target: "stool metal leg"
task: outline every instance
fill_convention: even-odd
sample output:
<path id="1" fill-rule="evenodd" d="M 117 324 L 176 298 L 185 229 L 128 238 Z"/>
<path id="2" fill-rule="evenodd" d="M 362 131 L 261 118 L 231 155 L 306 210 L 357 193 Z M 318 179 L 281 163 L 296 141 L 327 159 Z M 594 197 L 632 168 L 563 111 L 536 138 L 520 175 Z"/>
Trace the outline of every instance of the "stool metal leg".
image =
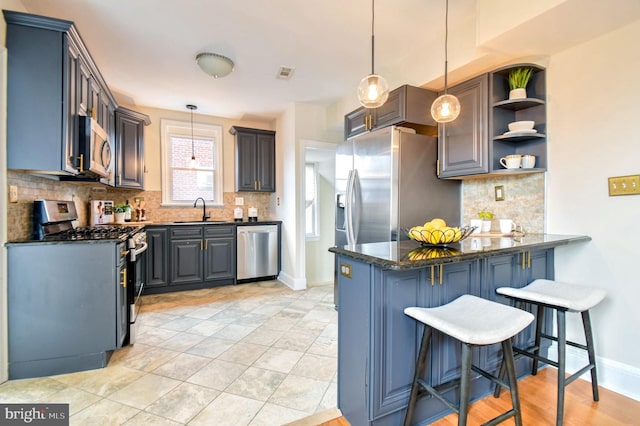
<path id="1" fill-rule="evenodd" d="M 420 389 L 420 385 L 418 381 L 422 376 L 426 361 L 426 357 L 428 353 L 431 339 L 432 331 L 431 327 L 427 326 L 424 327 L 419 353 L 416 364 L 409 402 L 406 413 L 405 412 L 404 426 L 409 426 L 413 417 L 413 413 L 418 399 L 418 394 Z"/>
<path id="2" fill-rule="evenodd" d="M 470 389 L 470 382 L 472 358 L 472 352 L 471 348 L 468 344 L 462 343 L 460 382 L 460 400 L 458 420 L 458 426 L 465 426 L 467 423 Z"/>
<path id="3" fill-rule="evenodd" d="M 539 355 L 541 340 L 542 329 L 544 324 L 544 306 L 540 305 L 537 305 L 537 313 L 535 321 L 536 321 L 535 339 L 534 346 L 535 348 L 533 352 L 535 355 Z M 531 374 L 536 375 L 538 371 L 538 365 L 539 363 L 537 358 L 533 358 Z"/>
<path id="4" fill-rule="evenodd" d="M 587 349 L 589 361 L 592 366 L 591 371 L 591 378 L 593 398 L 594 401 L 599 401 L 599 395 L 597 378 L 595 350 L 594 345 L 591 325 L 589 311 L 582 311 L 582 318 L 586 341 L 587 345 Z"/>
<path id="5" fill-rule="evenodd" d="M 565 381 L 566 341 L 566 322 L 565 311 L 557 308 L 557 320 L 558 338 L 557 342 L 558 348 L 558 376 L 557 381 L 558 385 L 557 394 L 557 404 L 556 425 L 561 426 L 563 423 L 564 403 L 565 389 L 566 384 Z"/>

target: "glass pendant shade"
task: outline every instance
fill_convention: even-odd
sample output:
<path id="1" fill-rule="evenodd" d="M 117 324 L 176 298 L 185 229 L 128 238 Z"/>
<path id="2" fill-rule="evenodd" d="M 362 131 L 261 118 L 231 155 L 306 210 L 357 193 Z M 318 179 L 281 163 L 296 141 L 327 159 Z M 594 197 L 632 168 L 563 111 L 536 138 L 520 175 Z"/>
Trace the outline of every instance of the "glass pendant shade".
<path id="1" fill-rule="evenodd" d="M 438 97 L 433 103 L 431 109 L 431 114 L 435 121 L 439 123 L 444 123 L 453 121 L 459 116 L 461 107 L 458 98 L 449 94 L 445 94 Z"/>
<path id="2" fill-rule="evenodd" d="M 385 79 L 381 76 L 374 74 L 370 74 L 362 79 L 357 90 L 358 98 L 363 107 L 370 108 L 376 108 L 383 105 L 387 100 L 389 93 L 389 88 Z"/>

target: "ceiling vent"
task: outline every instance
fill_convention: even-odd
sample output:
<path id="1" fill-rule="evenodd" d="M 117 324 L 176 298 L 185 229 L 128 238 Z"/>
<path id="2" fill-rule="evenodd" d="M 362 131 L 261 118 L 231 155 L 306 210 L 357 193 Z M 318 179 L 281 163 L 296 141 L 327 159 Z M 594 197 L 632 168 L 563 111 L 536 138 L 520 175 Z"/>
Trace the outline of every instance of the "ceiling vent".
<path id="1" fill-rule="evenodd" d="M 291 77 L 294 72 L 294 68 L 283 66 L 279 69 L 277 76 L 278 79 L 289 80 Z"/>

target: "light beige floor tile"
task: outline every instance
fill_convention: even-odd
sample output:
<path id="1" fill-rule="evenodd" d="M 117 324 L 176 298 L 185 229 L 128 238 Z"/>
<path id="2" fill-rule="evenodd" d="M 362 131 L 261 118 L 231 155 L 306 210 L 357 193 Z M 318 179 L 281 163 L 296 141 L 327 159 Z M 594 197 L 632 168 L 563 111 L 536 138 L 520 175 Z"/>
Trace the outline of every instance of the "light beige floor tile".
<path id="1" fill-rule="evenodd" d="M 109 362 L 108 366 L 114 366 L 122 363 L 154 347 L 143 343 L 137 342 L 135 344 L 131 345 L 115 350 Z"/>
<path id="2" fill-rule="evenodd" d="M 184 314 L 185 317 L 197 318 L 205 320 L 220 312 L 222 310 L 209 307 L 200 307 Z"/>
<path id="3" fill-rule="evenodd" d="M 131 368 L 120 365 L 110 366 L 105 368 L 66 375 L 56 376 L 56 379 L 62 381 L 68 385 L 78 388 L 99 396 L 106 396 L 121 389 L 144 375 L 145 373 L 136 369 Z"/>
<path id="4" fill-rule="evenodd" d="M 307 413 L 298 410 L 269 403 L 266 403 L 261 409 L 250 423 L 249 426 L 269 426 L 280 425 L 305 417 Z"/>
<path id="5" fill-rule="evenodd" d="M 73 415 L 93 404 L 94 404 L 102 399 L 101 397 L 77 388 L 69 387 L 51 395 L 48 395 L 39 401 L 43 403 L 62 403 L 69 404 L 69 414 Z"/>
<path id="6" fill-rule="evenodd" d="M 297 318 L 290 318 L 282 315 L 279 313 L 266 321 L 263 325 L 264 328 L 281 331 L 287 331 L 291 329 L 291 328 L 295 326 L 299 319 Z"/>
<path id="7" fill-rule="evenodd" d="M 338 340 L 337 339 L 338 334 L 337 331 L 337 322 L 333 322 L 328 324 L 327 325 L 321 335 L 319 336 Z"/>
<path id="8" fill-rule="evenodd" d="M 325 410 L 335 409 L 337 406 L 337 382 L 332 381 L 329 385 L 317 409 L 317 413 Z"/>
<path id="9" fill-rule="evenodd" d="M 288 349 L 270 348 L 254 362 L 253 366 L 283 373 L 289 373 L 302 356 L 302 352 L 287 350 Z"/>
<path id="10" fill-rule="evenodd" d="M 179 385 L 180 381 L 153 374 L 147 374 L 118 391 L 108 396 L 108 399 L 117 402 L 140 409 L 145 408 Z"/>
<path id="11" fill-rule="evenodd" d="M 317 332 L 301 329 L 292 329 L 287 332 L 272 345 L 275 348 L 287 349 L 302 352 L 306 351 L 315 341 L 317 337 Z"/>
<path id="12" fill-rule="evenodd" d="M 242 339 L 248 335 L 255 330 L 255 327 L 251 327 L 242 325 L 234 324 L 230 324 L 224 328 L 214 334 L 214 337 L 218 338 L 231 340 L 238 341 Z"/>
<path id="13" fill-rule="evenodd" d="M 211 336 L 225 327 L 230 324 L 226 323 L 208 320 L 203 320 L 203 321 L 190 328 L 186 330 L 186 332 L 199 335 L 206 336 Z"/>
<path id="14" fill-rule="evenodd" d="M 179 352 L 183 352 L 201 342 L 206 337 L 200 335 L 181 332 L 175 336 L 169 339 L 162 343 L 162 348 Z"/>
<path id="15" fill-rule="evenodd" d="M 227 323 L 233 323 L 244 316 L 247 313 L 244 311 L 231 308 L 223 310 L 209 318 L 210 320 Z"/>
<path id="16" fill-rule="evenodd" d="M 163 342 L 176 335 L 178 331 L 159 328 L 151 327 L 140 327 L 138 336 L 136 338 L 136 342 L 142 343 L 148 345 L 155 346 L 159 346 Z"/>
<path id="17" fill-rule="evenodd" d="M 207 387 L 216 390 L 223 391 L 247 369 L 247 366 L 219 360 L 213 360 L 189 378 L 188 377 L 187 382 Z"/>
<path id="18" fill-rule="evenodd" d="M 42 400 L 49 396 L 64 390 L 68 385 L 58 380 L 51 378 L 45 377 L 43 378 L 31 378 L 27 379 L 11 380 L 0 385 L 0 401 L 8 403 L 14 403 L 38 401 Z"/>
<path id="19" fill-rule="evenodd" d="M 124 426 L 179 426 L 183 424 L 147 412 L 142 411 L 124 423 Z"/>
<path id="20" fill-rule="evenodd" d="M 226 351 L 220 355 L 219 355 L 217 359 L 231 362 L 248 366 L 254 363 L 269 347 L 265 346 L 242 342 L 238 342 Z"/>
<path id="21" fill-rule="evenodd" d="M 249 343 L 262 345 L 266 346 L 270 346 L 274 344 L 285 332 L 267 329 L 262 326 L 256 329 L 243 339 L 244 342 Z"/>
<path id="22" fill-rule="evenodd" d="M 303 320 L 310 321 L 316 321 L 324 323 L 329 323 L 334 322 L 337 316 L 337 312 L 333 310 L 317 308 L 317 307 L 307 313 L 303 318 Z"/>
<path id="23" fill-rule="evenodd" d="M 180 352 L 155 347 L 136 356 L 122 363 L 123 366 L 148 372 L 157 368 L 171 359 L 177 356 Z"/>
<path id="24" fill-rule="evenodd" d="M 252 313 L 250 312 L 235 321 L 234 324 L 247 326 L 255 329 L 263 325 L 270 317 L 265 315 Z"/>
<path id="25" fill-rule="evenodd" d="M 153 373 L 178 380 L 185 380 L 194 374 L 210 362 L 211 362 L 211 358 L 194 355 L 186 353 L 181 353 L 164 364 L 152 371 Z"/>
<path id="26" fill-rule="evenodd" d="M 220 392 L 209 388 L 187 383 L 183 383 L 162 397 L 146 408 L 146 411 L 175 421 L 181 423 L 186 423 L 190 420 L 218 396 Z"/>
<path id="27" fill-rule="evenodd" d="M 225 392 L 261 401 L 266 401 L 285 378 L 286 374 L 254 367 L 249 367 L 237 379 L 226 388 Z"/>
<path id="28" fill-rule="evenodd" d="M 250 399 L 235 395 L 223 393 L 211 403 L 190 422 L 190 426 L 243 426 L 248 425 L 263 406 L 263 402 Z"/>
<path id="29" fill-rule="evenodd" d="M 335 375 L 337 370 L 337 360 L 335 357 L 331 357 L 309 354 L 304 354 L 291 371 L 291 374 L 323 381 L 331 381 Z"/>
<path id="30" fill-rule="evenodd" d="M 320 403 L 328 387 L 329 383 L 313 379 L 292 375 L 288 375 L 278 388 L 269 399 L 268 402 L 299 410 L 304 411 L 310 414 L 314 412 Z"/>
<path id="31" fill-rule="evenodd" d="M 176 319 L 176 315 L 171 315 L 159 312 L 141 312 L 138 316 L 136 323 L 140 322 L 139 326 L 140 325 L 150 327 L 154 327 L 159 326 L 165 323 Z"/>
<path id="32" fill-rule="evenodd" d="M 185 352 L 196 355 L 205 356 L 211 358 L 215 358 L 227 350 L 231 347 L 236 343 L 235 341 L 213 337 L 208 337 L 199 343 L 193 346 Z"/>
<path id="33" fill-rule="evenodd" d="M 318 337 L 315 341 L 307 351 L 309 353 L 317 355 L 330 356 L 337 357 L 337 339 L 322 337 Z"/>
<path id="34" fill-rule="evenodd" d="M 173 320 L 163 324 L 158 327 L 160 328 L 169 330 L 180 331 L 184 331 L 195 326 L 203 320 L 198 318 L 192 318 L 181 316 Z"/>
<path id="35" fill-rule="evenodd" d="M 70 426 L 100 425 L 101 426 L 119 426 L 139 412 L 138 409 L 128 406 L 107 399 L 103 399 L 98 402 L 88 407 L 76 414 L 70 417 Z"/>

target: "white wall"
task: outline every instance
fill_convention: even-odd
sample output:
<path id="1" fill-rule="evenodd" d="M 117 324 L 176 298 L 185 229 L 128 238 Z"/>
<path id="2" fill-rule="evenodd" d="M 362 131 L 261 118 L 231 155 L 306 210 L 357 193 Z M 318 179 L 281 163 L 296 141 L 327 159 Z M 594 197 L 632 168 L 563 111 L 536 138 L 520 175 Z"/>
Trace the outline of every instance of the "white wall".
<path id="1" fill-rule="evenodd" d="M 640 82 L 637 75 L 640 65 L 640 51 L 634 44 L 640 37 L 640 20 L 632 24 L 551 57 L 548 69 L 548 157 L 547 232 L 552 233 L 591 235 L 593 241 L 583 245 L 556 249 L 556 279 L 604 287 L 608 294 L 607 299 L 593 310 L 592 316 L 601 384 L 640 400 L 640 308 L 640 281 L 636 263 L 640 261 L 640 225 L 640 196 L 608 197 L 608 177 L 640 173 L 640 141 L 638 137 L 638 118 L 640 114 Z M 578 318 L 572 317 L 572 335 L 580 335 Z"/>

